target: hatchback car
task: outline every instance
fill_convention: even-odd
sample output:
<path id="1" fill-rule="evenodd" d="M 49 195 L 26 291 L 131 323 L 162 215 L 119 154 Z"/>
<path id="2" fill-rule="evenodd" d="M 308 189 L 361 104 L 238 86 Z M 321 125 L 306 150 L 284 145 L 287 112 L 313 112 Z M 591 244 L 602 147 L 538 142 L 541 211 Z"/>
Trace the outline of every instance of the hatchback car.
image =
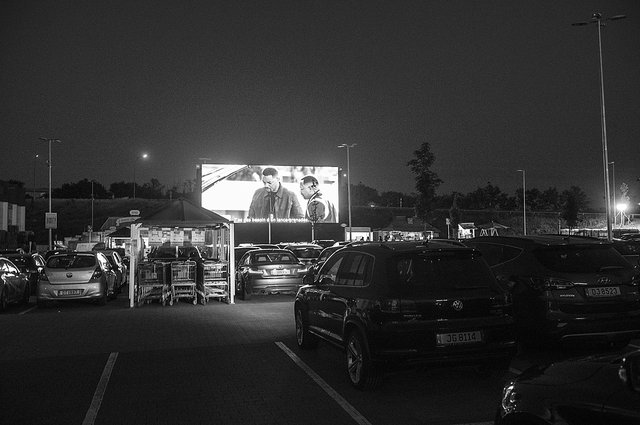
<path id="1" fill-rule="evenodd" d="M 236 293 L 240 299 L 249 299 L 254 294 L 276 294 L 289 293 L 294 294 L 302 285 L 302 280 L 307 271 L 305 267 L 291 251 L 282 249 L 259 249 L 246 252 L 239 262 L 236 272 Z"/>
<path id="2" fill-rule="evenodd" d="M 28 303 L 30 294 L 29 283 L 27 275 L 21 272 L 13 262 L 6 258 L 0 257 L 0 311 L 5 311 L 9 303 Z"/>
<path id="3" fill-rule="evenodd" d="M 36 289 L 39 276 L 44 267 L 45 261 L 41 255 L 37 253 L 30 253 L 32 254 L 25 253 L 21 254 L 17 253 L 11 253 L 4 256 L 15 264 L 21 272 L 27 275 L 29 283 L 30 294 L 35 294 Z"/>
<path id="4" fill-rule="evenodd" d="M 537 236 L 511 237 L 491 236 L 466 240 L 466 244 L 480 250 L 499 281 L 510 289 L 513 299 L 514 313 L 519 336 L 522 341 L 536 345 L 546 342 L 577 340 L 603 341 L 616 345 L 626 345 L 630 339 L 640 334 L 640 274 L 610 243 L 600 239 L 557 235 L 541 235 Z"/>
<path id="5" fill-rule="evenodd" d="M 120 255 L 116 250 L 111 250 L 108 249 L 104 250 L 98 250 L 106 256 L 110 263 L 113 270 L 116 274 L 116 282 L 117 292 L 120 292 L 121 288 L 126 284 L 128 276 L 128 269 L 124 261 Z"/>
<path id="6" fill-rule="evenodd" d="M 524 372 L 514 380 L 505 385 L 495 419 L 495 425 L 583 425 L 640 424 L 640 350 L 622 354 L 601 354 L 579 359 L 574 359 L 543 366 L 534 366 Z"/>
<path id="7" fill-rule="evenodd" d="M 37 306 L 44 307 L 49 302 L 67 300 L 95 300 L 101 305 L 106 304 L 108 298 L 116 296 L 116 274 L 105 255 L 101 252 L 77 252 L 53 255 L 47 261 L 38 283 L 37 294 Z"/>
<path id="8" fill-rule="evenodd" d="M 302 287 L 297 294 L 294 305 L 297 344 L 301 349 L 316 348 L 319 338 L 343 348 L 346 353 L 346 370 L 352 385 L 360 389 L 374 386 L 379 382 L 384 366 L 424 363 L 429 364 L 469 364 L 482 367 L 491 364 L 505 369 L 516 348 L 511 306 L 505 292 L 501 290 L 479 252 L 467 247 L 435 242 L 387 242 L 383 243 L 366 243 L 345 247 L 333 253 L 320 269 L 313 283 Z"/>

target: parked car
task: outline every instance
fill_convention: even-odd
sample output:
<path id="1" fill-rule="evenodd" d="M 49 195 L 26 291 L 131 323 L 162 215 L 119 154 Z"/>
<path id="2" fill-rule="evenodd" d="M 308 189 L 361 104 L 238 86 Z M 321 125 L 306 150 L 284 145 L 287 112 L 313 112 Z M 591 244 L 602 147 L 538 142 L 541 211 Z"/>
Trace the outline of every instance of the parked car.
<path id="1" fill-rule="evenodd" d="M 583 425 L 636 424 L 640 423 L 640 350 L 623 354 L 596 355 L 580 359 L 568 360 L 544 366 L 534 366 L 504 386 L 500 405 L 496 411 L 495 425 L 551 425 L 555 424 L 570 425 Z"/>
<path id="2" fill-rule="evenodd" d="M 311 242 L 314 244 L 319 245 L 324 248 L 326 248 L 332 246 L 336 241 L 332 239 L 327 239 L 323 240 L 315 240 Z"/>
<path id="3" fill-rule="evenodd" d="M 308 267 L 316 262 L 321 253 L 323 248 L 319 245 L 313 244 L 305 244 L 299 243 L 285 246 L 285 248 L 293 252 L 300 261 Z"/>
<path id="4" fill-rule="evenodd" d="M 21 272 L 13 262 L 4 257 L 0 257 L 0 311 L 5 311 L 9 303 L 23 303 L 28 304 L 29 301 L 30 291 L 28 278 L 26 274 Z"/>
<path id="5" fill-rule="evenodd" d="M 615 239 L 615 237 L 612 241 L 613 247 L 630 263 L 634 266 L 640 266 L 640 239 Z"/>
<path id="6" fill-rule="evenodd" d="M 119 253 L 115 250 L 108 249 L 98 250 L 105 255 L 109 261 L 110 264 L 116 274 L 116 282 L 117 292 L 120 292 L 122 287 L 126 284 L 128 276 L 128 268 Z"/>
<path id="7" fill-rule="evenodd" d="M 261 248 L 251 245 L 247 245 L 249 246 L 239 246 L 234 248 L 234 253 L 236 268 L 238 268 L 238 265 L 244 254 L 249 251 L 255 250 Z"/>
<path id="8" fill-rule="evenodd" d="M 38 283 L 37 292 L 37 303 L 39 307 L 44 307 L 50 302 L 68 300 L 94 300 L 101 305 L 105 305 L 108 298 L 116 297 L 116 275 L 107 258 L 102 252 L 94 251 L 92 252 L 76 252 L 52 255 L 47 261 Z"/>
<path id="9" fill-rule="evenodd" d="M 21 273 L 25 273 L 27 275 L 29 284 L 29 290 L 30 294 L 35 294 L 36 289 L 39 276 L 44 267 L 45 261 L 41 255 L 37 253 L 33 253 L 29 254 L 25 253 L 21 254 L 17 253 L 5 254 L 5 258 L 6 258 L 13 262 L 15 266 L 17 266 Z"/>
<path id="10" fill-rule="evenodd" d="M 289 293 L 294 294 L 302 285 L 303 276 L 307 272 L 306 268 L 291 251 L 283 249 L 257 249 L 245 253 L 238 265 L 236 272 L 236 293 L 240 299 L 249 299 L 254 294 L 276 294 Z"/>
<path id="11" fill-rule="evenodd" d="M 499 286 L 480 253 L 467 247 L 435 242 L 390 242 L 354 244 L 334 252 L 322 266 L 312 284 L 303 286 L 298 292 L 294 304 L 297 345 L 303 349 L 315 348 L 321 339 L 341 347 L 346 353 L 345 369 L 352 385 L 360 389 L 372 387 L 379 383 L 384 367 L 419 363 L 434 364 L 470 364 L 484 369 L 490 366 L 506 368 L 516 349 L 514 326 L 509 299 Z"/>
<path id="12" fill-rule="evenodd" d="M 308 266 L 308 270 L 303 279 L 303 284 L 309 284 L 313 283 L 314 278 L 320 268 L 324 263 L 330 256 L 334 252 L 342 248 L 344 246 L 330 246 L 323 249 L 319 255 L 317 259 L 312 265 Z"/>
<path id="13" fill-rule="evenodd" d="M 464 243 L 481 251 L 499 281 L 510 289 L 513 299 L 514 312 L 520 339 L 524 342 L 536 344 L 556 341 L 579 340 L 598 340 L 621 346 L 640 333 L 640 274 L 610 243 L 600 239 L 557 235 L 542 235 L 518 237 L 492 236 L 469 239 Z"/>
<path id="14" fill-rule="evenodd" d="M 620 235 L 619 239 L 626 240 L 635 240 L 640 241 L 640 232 L 635 232 L 637 233 L 625 233 L 621 235 Z"/>

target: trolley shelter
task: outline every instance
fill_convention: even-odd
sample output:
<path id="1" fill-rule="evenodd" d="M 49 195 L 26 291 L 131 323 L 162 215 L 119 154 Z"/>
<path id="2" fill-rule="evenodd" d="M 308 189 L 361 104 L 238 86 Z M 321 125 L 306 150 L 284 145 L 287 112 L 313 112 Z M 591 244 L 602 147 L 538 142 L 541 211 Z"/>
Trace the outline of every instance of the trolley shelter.
<path id="1" fill-rule="evenodd" d="M 185 299 L 190 302 L 204 304 L 213 299 L 233 304 L 235 295 L 234 223 L 218 214 L 200 207 L 184 199 L 179 199 L 131 224 L 131 253 L 129 275 L 129 282 L 136 282 L 129 285 L 129 307 L 152 301 L 171 305 L 181 299 Z M 203 260 L 193 254 L 196 249 L 202 253 Z"/>

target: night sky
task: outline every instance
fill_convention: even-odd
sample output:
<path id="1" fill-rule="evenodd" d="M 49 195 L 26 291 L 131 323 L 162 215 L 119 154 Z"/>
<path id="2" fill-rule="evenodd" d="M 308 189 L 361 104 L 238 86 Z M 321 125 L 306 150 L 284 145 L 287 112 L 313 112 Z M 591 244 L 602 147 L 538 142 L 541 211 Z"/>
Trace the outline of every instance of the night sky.
<path id="1" fill-rule="evenodd" d="M 194 177 L 198 157 L 222 163 L 293 165 L 346 165 L 346 154 L 337 144 L 358 143 L 351 151 L 351 180 L 384 191 L 415 192 L 414 178 L 406 164 L 423 142 L 429 142 L 436 159 L 433 169 L 444 182 L 437 193 L 470 192 L 490 182 L 512 196 L 523 180 L 517 169 L 526 169 L 527 188 L 580 186 L 590 197 L 594 207 L 604 203 L 597 26 L 574 27 L 571 22 L 588 20 L 596 10 L 607 16 L 626 14 L 628 19 L 610 22 L 602 31 L 609 160 L 615 162 L 615 185 L 625 182 L 640 196 L 640 1 L 543 0 L 465 1 L 211 1 L 48 1 L 10 0 L 0 3 L 0 126 L 3 142 L 0 180 L 21 180 L 30 186 L 47 186 L 46 145 L 38 137 L 56 137 L 63 141 L 53 146 L 53 187 L 87 178 L 107 185 L 116 181 L 132 181 L 134 165 L 138 184 L 155 178 L 168 187 Z M 142 152 L 150 154 L 147 160 L 135 161 Z"/>

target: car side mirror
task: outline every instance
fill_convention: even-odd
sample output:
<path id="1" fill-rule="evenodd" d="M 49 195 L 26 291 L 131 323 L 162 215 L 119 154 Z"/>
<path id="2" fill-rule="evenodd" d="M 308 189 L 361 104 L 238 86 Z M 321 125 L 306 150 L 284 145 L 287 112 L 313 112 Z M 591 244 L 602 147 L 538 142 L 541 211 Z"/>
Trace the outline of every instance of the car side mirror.
<path id="1" fill-rule="evenodd" d="M 640 351 L 637 351 L 625 357 L 623 360 L 619 370 L 619 377 L 631 390 L 636 392 L 640 392 Z"/>

